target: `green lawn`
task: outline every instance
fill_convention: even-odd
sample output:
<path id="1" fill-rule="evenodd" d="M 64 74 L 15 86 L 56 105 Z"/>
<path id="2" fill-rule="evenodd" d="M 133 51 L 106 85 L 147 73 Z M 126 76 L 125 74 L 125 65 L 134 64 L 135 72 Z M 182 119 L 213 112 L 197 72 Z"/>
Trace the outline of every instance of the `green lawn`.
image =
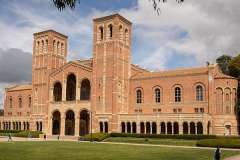
<path id="1" fill-rule="evenodd" d="M 58 141 L 60 142 L 55 141 L 49 142 L 0 142 L 0 160 L 136 160 L 199 160 L 207 160 L 212 159 L 214 150 L 192 149 L 171 148 L 161 147 L 137 146 L 125 145 L 108 144 L 92 143 L 68 142 Z M 227 157 L 235 155 L 240 153 L 236 151 L 223 151 L 223 157 Z"/>
<path id="2" fill-rule="evenodd" d="M 142 138 L 126 137 L 112 137 L 108 138 L 104 141 L 113 142 L 117 142 L 128 143 L 132 143 L 149 144 L 154 144 L 169 145 L 186 146 L 196 146 L 196 144 L 197 140 L 191 140 L 175 139 L 168 139 L 152 138 Z"/>

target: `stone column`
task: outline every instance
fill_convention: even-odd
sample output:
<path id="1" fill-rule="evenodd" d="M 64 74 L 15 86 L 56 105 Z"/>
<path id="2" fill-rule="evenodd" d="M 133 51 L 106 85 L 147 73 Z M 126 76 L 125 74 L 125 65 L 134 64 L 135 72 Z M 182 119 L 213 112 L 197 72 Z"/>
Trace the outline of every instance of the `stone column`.
<path id="1" fill-rule="evenodd" d="M 138 123 L 136 124 L 137 130 L 138 135 L 140 132 L 140 123 Z"/>
<path id="2" fill-rule="evenodd" d="M 197 124 L 195 124 L 195 133 L 197 136 Z"/>
<path id="3" fill-rule="evenodd" d="M 52 125 L 53 121 L 52 123 L 53 119 L 53 116 L 51 115 L 48 121 L 48 125 L 49 123 L 48 127 L 49 125 L 48 134 L 48 135 L 52 135 L 52 128 L 53 126 Z M 61 123 L 59 124 L 61 125 Z M 61 127 L 62 126 L 60 126 L 60 127 Z M 61 129 L 60 128 L 60 130 L 61 130 Z"/>
<path id="4" fill-rule="evenodd" d="M 152 134 L 152 123 L 150 123 L 150 134 Z"/>
<path id="5" fill-rule="evenodd" d="M 80 119 L 79 115 L 77 115 L 75 121 L 75 136 L 79 136 L 79 129 Z"/>
<path id="6" fill-rule="evenodd" d="M 81 85 L 79 81 L 78 76 L 76 78 L 76 84 L 77 82 L 76 87 L 76 100 L 80 100 L 80 87 Z"/>
<path id="7" fill-rule="evenodd" d="M 170 123 L 172 124 L 172 134 L 174 134 L 174 123 Z"/>
<path id="8" fill-rule="evenodd" d="M 65 115 L 62 115 L 61 118 L 61 124 L 60 135 L 63 136 L 65 135 Z"/>
<path id="9" fill-rule="evenodd" d="M 156 133 L 159 134 L 161 133 L 161 126 L 157 124 L 159 124 L 160 123 L 156 122 Z"/>
<path id="10" fill-rule="evenodd" d="M 188 134 L 190 134 L 190 122 L 188 125 Z"/>
<path id="11" fill-rule="evenodd" d="M 167 123 L 165 123 L 165 134 L 168 134 L 167 127 Z"/>
<path id="12" fill-rule="evenodd" d="M 62 95 L 62 101 L 66 101 L 66 80 L 65 78 L 63 82 Z"/>
<path id="13" fill-rule="evenodd" d="M 179 124 L 179 134 L 183 134 L 183 123 L 181 121 Z"/>

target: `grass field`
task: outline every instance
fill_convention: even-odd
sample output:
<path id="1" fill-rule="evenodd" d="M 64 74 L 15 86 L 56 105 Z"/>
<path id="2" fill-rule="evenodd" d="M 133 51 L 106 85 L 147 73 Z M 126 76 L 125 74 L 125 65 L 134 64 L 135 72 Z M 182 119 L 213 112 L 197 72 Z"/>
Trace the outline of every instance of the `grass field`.
<path id="1" fill-rule="evenodd" d="M 197 140 L 191 140 L 175 139 L 168 139 L 152 138 L 142 138 L 126 137 L 112 137 L 108 138 L 104 141 L 111 142 L 116 142 L 127 143 L 131 143 L 148 144 L 154 144 L 169 145 L 186 146 L 196 146 L 196 144 Z"/>
<path id="2" fill-rule="evenodd" d="M 0 142 L 0 160 L 44 160 L 42 159 L 51 160 L 136 160 L 199 160 L 208 160 L 212 159 L 214 150 L 193 149 L 173 148 L 160 147 L 140 146 L 123 145 L 109 144 L 91 143 L 69 142 L 58 141 L 44 142 L 27 142 Z M 227 157 L 235 155 L 240 153 L 236 151 L 223 151 L 223 157 Z"/>

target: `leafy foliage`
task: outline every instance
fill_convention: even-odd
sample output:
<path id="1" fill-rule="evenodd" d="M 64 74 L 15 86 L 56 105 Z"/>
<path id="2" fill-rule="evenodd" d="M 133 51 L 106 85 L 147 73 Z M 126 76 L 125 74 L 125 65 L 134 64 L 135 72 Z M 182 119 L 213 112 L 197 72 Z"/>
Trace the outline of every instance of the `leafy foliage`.
<path id="1" fill-rule="evenodd" d="M 57 9 L 59 9 L 61 11 L 67 7 L 71 8 L 69 9 L 74 9 L 77 3 L 80 3 L 80 0 L 53 0 L 53 2 Z"/>
<path id="2" fill-rule="evenodd" d="M 172 139 L 182 139 L 191 140 L 208 139 L 214 139 L 218 137 L 214 135 L 171 135 L 155 134 L 136 134 L 120 133 L 110 133 L 110 137 L 127 137 L 144 138 L 155 138 Z"/>
<path id="3" fill-rule="evenodd" d="M 67 7 L 71 8 L 69 9 L 74 9 L 77 3 L 80 3 L 80 0 L 52 0 L 57 9 L 61 11 L 65 9 Z M 155 11 L 156 11 L 158 15 L 161 13 L 160 5 L 163 3 L 165 3 L 168 1 L 166 0 L 149 0 L 149 2 L 151 2 Z M 184 2 L 184 0 L 176 0 L 177 4 L 178 2 L 179 4 Z"/>
<path id="4" fill-rule="evenodd" d="M 103 141 L 105 139 L 109 137 L 109 134 L 105 133 L 92 133 L 92 140 L 95 141 Z M 87 134 L 89 135 L 85 135 L 83 138 L 84 141 L 91 141 L 91 134 Z"/>
<path id="5" fill-rule="evenodd" d="M 232 57 L 227 55 L 223 55 L 219 57 L 216 59 L 216 61 L 218 64 L 223 73 L 229 75 L 229 64 L 232 59 Z"/>
<path id="6" fill-rule="evenodd" d="M 205 147 L 216 147 L 218 146 L 222 148 L 240 148 L 240 140 L 238 139 L 223 138 L 221 139 L 209 139 L 201 140 L 197 141 L 196 145 L 198 146 Z"/>

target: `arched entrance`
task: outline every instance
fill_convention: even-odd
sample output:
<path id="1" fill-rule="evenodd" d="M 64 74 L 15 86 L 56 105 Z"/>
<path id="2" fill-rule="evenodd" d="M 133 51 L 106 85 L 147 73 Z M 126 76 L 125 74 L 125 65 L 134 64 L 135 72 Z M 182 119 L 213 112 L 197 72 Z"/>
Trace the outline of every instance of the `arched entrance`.
<path id="1" fill-rule="evenodd" d="M 188 122 L 183 122 L 183 134 L 188 134 Z"/>
<path id="2" fill-rule="evenodd" d="M 203 134 L 203 126 L 201 122 L 198 122 L 197 125 L 197 134 Z"/>
<path id="3" fill-rule="evenodd" d="M 121 129 L 122 133 L 125 133 L 125 122 L 122 122 L 121 124 L 121 128 L 123 129 Z"/>
<path id="4" fill-rule="evenodd" d="M 67 111 L 66 115 L 65 124 L 65 135 L 74 135 L 75 125 L 75 116 L 73 111 L 72 110 L 68 110 L 70 111 Z"/>
<path id="5" fill-rule="evenodd" d="M 156 134 L 157 132 L 157 127 L 156 122 L 152 122 L 152 134 Z"/>
<path id="6" fill-rule="evenodd" d="M 167 134 L 172 134 L 172 124 L 173 123 L 169 122 L 167 124 Z"/>
<path id="7" fill-rule="evenodd" d="M 137 122 L 132 122 L 132 133 L 136 133 L 137 132 L 136 123 Z"/>
<path id="8" fill-rule="evenodd" d="M 225 125 L 225 135 L 227 136 L 231 135 L 231 125 Z"/>
<path id="9" fill-rule="evenodd" d="M 179 134 L 179 127 L 178 122 L 174 122 L 173 126 L 174 128 L 173 132 L 175 132 L 172 134 Z"/>
<path id="10" fill-rule="evenodd" d="M 55 135 L 60 135 L 60 128 L 61 124 L 60 126 L 61 120 L 60 112 L 59 111 L 55 111 L 52 116 L 53 117 L 52 120 L 52 134 Z"/>
<path id="11" fill-rule="evenodd" d="M 90 118 L 89 113 L 87 110 L 82 110 L 80 113 L 80 128 L 79 126 L 80 130 L 80 136 L 85 136 L 83 135 L 89 134 L 89 122 Z"/>
<path id="12" fill-rule="evenodd" d="M 161 122 L 160 126 L 161 130 L 161 134 L 166 134 L 166 127 L 164 122 Z"/>
<path id="13" fill-rule="evenodd" d="M 195 124 L 196 123 L 192 122 L 190 124 L 190 134 L 195 134 Z"/>

